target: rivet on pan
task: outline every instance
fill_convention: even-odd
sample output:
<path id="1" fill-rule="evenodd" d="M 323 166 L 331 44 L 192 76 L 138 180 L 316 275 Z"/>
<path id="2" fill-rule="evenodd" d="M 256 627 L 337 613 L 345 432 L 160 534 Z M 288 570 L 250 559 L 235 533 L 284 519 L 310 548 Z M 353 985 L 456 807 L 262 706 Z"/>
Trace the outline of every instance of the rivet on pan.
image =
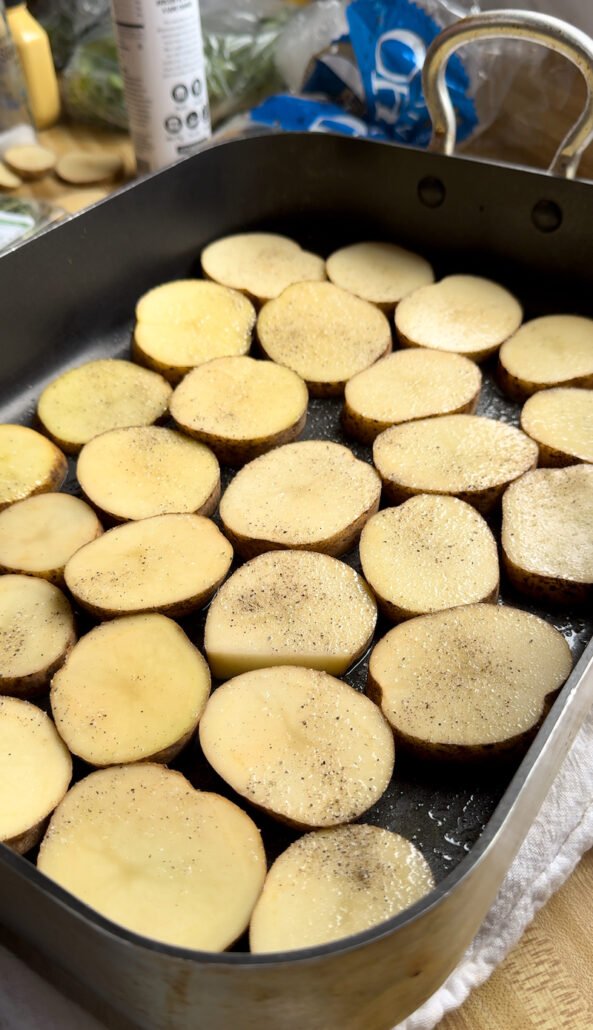
<path id="1" fill-rule="evenodd" d="M 435 208 L 441 206 L 444 201 L 446 194 L 445 186 L 441 180 L 435 177 L 427 176 L 419 181 L 417 190 L 420 201 L 426 206 L 430 208 Z"/>
<path id="2" fill-rule="evenodd" d="M 532 222 L 537 229 L 545 233 L 553 232 L 559 228 L 562 222 L 562 210 L 554 201 L 541 199 L 533 207 L 531 213 Z"/>

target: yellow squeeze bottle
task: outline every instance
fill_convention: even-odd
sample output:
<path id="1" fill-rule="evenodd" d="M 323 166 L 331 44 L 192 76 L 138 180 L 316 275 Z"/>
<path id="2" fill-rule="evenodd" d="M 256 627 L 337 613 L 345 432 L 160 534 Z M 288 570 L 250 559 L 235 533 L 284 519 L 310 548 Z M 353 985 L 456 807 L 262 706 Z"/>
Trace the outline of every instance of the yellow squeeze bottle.
<path id="1" fill-rule="evenodd" d="M 38 129 L 47 128 L 56 122 L 60 113 L 60 94 L 48 36 L 46 32 L 28 10 L 24 0 L 5 0 L 6 14 L 11 33 L 23 70 L 31 113 Z"/>

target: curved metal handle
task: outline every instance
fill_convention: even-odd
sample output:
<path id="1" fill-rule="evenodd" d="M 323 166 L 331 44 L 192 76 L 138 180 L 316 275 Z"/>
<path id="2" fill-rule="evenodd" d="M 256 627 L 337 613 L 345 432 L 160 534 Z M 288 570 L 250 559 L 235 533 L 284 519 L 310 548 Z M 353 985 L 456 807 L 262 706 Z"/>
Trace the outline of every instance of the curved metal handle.
<path id="1" fill-rule="evenodd" d="M 538 43 L 563 55 L 573 62 L 583 75 L 588 90 L 584 110 L 561 144 L 547 172 L 571 179 L 575 176 L 582 153 L 593 137 L 593 40 L 580 30 L 555 17 L 527 12 L 508 10 L 497 10 L 462 19 L 439 34 L 428 49 L 423 70 L 423 89 L 433 128 L 429 149 L 449 155 L 455 150 L 456 120 L 445 79 L 446 66 L 450 56 L 464 44 L 485 38 L 502 37 Z"/>

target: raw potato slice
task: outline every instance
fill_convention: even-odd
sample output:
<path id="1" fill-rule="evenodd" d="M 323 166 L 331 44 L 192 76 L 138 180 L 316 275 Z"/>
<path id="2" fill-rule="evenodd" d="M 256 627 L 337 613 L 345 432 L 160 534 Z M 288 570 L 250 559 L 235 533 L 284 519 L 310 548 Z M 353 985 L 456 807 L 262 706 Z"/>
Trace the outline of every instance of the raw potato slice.
<path id="1" fill-rule="evenodd" d="M 143 763 L 98 770 L 74 785 L 54 814 L 39 852 L 38 869 L 102 915 L 126 929 L 167 944 L 199 950 L 224 951 L 245 931 L 265 878 L 266 862 L 259 832 L 252 820 L 233 803 L 217 795 L 195 790 L 181 774 L 156 765 Z"/>
<path id="2" fill-rule="evenodd" d="M 68 600 L 58 588 L 44 580 L 20 575 L 0 575 L 0 694 L 28 697 L 41 693 L 48 687 L 52 675 L 60 667 L 70 651 L 76 639 L 73 616 Z"/>
<path id="3" fill-rule="evenodd" d="M 345 446 L 325 441 L 306 441 L 286 445 L 256 459 L 244 467 L 235 477 L 225 492 L 220 505 L 220 515 L 227 535 L 242 557 L 249 558 L 271 549 L 306 549 L 338 556 L 348 551 L 356 542 L 364 523 L 378 509 L 381 485 L 375 470 L 365 462 L 358 460 Z"/>
<path id="4" fill-rule="evenodd" d="M 522 592 L 547 602 L 569 603 L 584 603 L 593 599 L 593 466 L 583 464 L 561 469 L 536 469 L 508 488 L 503 499 L 502 551 L 505 570 L 513 585 Z"/>
<path id="5" fill-rule="evenodd" d="M 61 493 L 47 493 L 31 497 L 13 505 L 0 514 L 0 572 L 15 572 L 40 577 L 62 585 L 64 568 L 68 560 L 79 548 L 102 534 L 102 527 L 95 513 L 84 501 L 70 495 Z"/>
<path id="6" fill-rule="evenodd" d="M 402 301 L 396 309 L 395 322 L 398 338 L 403 346 L 420 346 L 463 354 L 476 361 L 482 361 L 495 352 L 520 326 L 522 319 L 522 308 L 512 294 L 499 285 L 489 280 L 469 275 L 452 275 L 439 282 L 416 290 Z"/>
<path id="7" fill-rule="evenodd" d="M 521 414 L 521 427 L 525 433 L 535 440 L 539 448 L 539 464 L 546 467 L 563 466 L 584 462 L 593 462 L 593 390 L 570 388 L 557 388 L 536 393 L 526 401 Z"/>
<path id="8" fill-rule="evenodd" d="M 490 512 L 509 483 L 537 465 L 538 446 L 517 428 L 482 416 L 460 414 L 421 420 L 388 429 L 377 438 L 373 447 L 373 459 L 382 479 L 386 496 L 393 503 L 397 504 L 415 494 L 428 493 L 455 495 L 468 502 L 483 513 Z"/>
<path id="9" fill-rule="evenodd" d="M 327 278 L 336 285 L 378 306 L 384 311 L 390 312 L 401 299 L 414 290 L 434 281 L 434 273 L 429 263 L 421 256 L 394 244 L 382 242 L 362 242 L 336 250 L 326 261 Z"/>
<path id="10" fill-rule="evenodd" d="M 498 595 L 499 569 L 496 541 L 484 519 L 469 505 L 454 497 L 435 495 L 417 495 L 396 508 L 387 508 L 374 515 L 364 527 L 360 541 L 360 555 L 363 573 L 376 595 L 382 611 L 391 619 L 399 621 L 430 612 L 482 601 L 496 601 Z"/>
<path id="11" fill-rule="evenodd" d="M 31 429 L 20 425 L 2 424 L 0 428 L 0 511 L 10 504 L 33 495 L 60 489 L 67 475 L 68 463 L 63 453 L 52 443 L 39 433 Z"/>
<path id="12" fill-rule="evenodd" d="M 0 841 L 19 854 L 24 854 L 37 844 L 45 829 L 47 818 L 64 797 L 72 776 L 72 763 L 69 753 L 49 717 L 34 704 L 15 698 L 0 697 Z"/>
<path id="13" fill-rule="evenodd" d="M 313 396 L 340 395 L 349 379 L 391 351 L 392 344 L 390 327 L 386 316 L 373 305 L 330 283 L 298 283 L 289 287 L 276 299 L 265 305 L 258 317 L 257 330 L 259 341 L 266 355 L 272 360 L 293 370 L 305 380 Z"/>
<path id="14" fill-rule="evenodd" d="M 103 182 L 110 182 L 123 173 L 123 161 L 119 155 L 104 152 L 69 151 L 58 159 L 56 167 L 56 174 L 65 182 L 75 185 L 88 185 Z"/>
<path id="15" fill-rule="evenodd" d="M 339 676 L 368 648 L 374 632 L 377 616 L 376 604 L 366 583 L 353 569 L 328 555 L 304 551 L 273 551 L 261 555 L 239 568 L 221 588 L 210 606 L 206 620 L 204 646 L 213 674 L 221 680 L 251 670 L 280 664 L 304 666 Z"/>
<path id="16" fill-rule="evenodd" d="M 284 236 L 270 233 L 246 233 L 226 237 L 212 243 L 203 250 L 201 257 L 202 268 L 205 276 L 225 286 L 240 290 L 260 303 L 276 297 L 291 284 L 304 281 L 325 279 L 325 264 L 322 258 L 304 250 L 294 241 Z"/>
<path id="17" fill-rule="evenodd" d="M 546 712 L 549 701 L 568 677 L 572 666 L 570 650 L 563 636 L 545 621 L 520 609 L 480 603 L 423 616 L 395 626 L 371 652 L 367 692 L 380 706 L 398 738 L 421 752 L 452 758 L 465 759 L 513 749 L 530 738 Z"/>
<path id="18" fill-rule="evenodd" d="M 193 735 L 210 693 L 210 673 L 205 660 L 176 623 L 158 613 L 121 618 L 94 628 L 76 644 L 63 667 L 53 678 L 51 690 L 52 711 L 58 730 L 71 752 L 93 766 L 101 766 L 140 761 L 171 762 Z"/>
<path id="19" fill-rule="evenodd" d="M 172 390 L 161 376 L 124 360 L 112 359 L 101 359 L 87 363 L 61 375 L 43 390 L 38 403 L 38 416 L 48 434 L 68 453 L 77 453 L 83 445 L 96 436 L 112 429 L 130 426 L 151 424 L 165 415 Z"/>
<path id="20" fill-rule="evenodd" d="M 475 363 L 459 355 L 418 348 L 395 352 L 352 378 L 345 386 L 345 403 L 342 415 L 342 423 L 348 434 L 366 443 L 372 443 L 379 433 L 393 425 L 426 417 L 474 411 L 479 398 L 482 381 L 481 373 Z"/>
<path id="21" fill-rule="evenodd" d="M 522 401 L 537 391 L 556 386 L 569 386 L 593 388 L 593 319 L 569 315 L 556 315 L 537 318 L 527 323 L 506 342 L 500 352 L 497 376 L 503 390 L 513 399 Z"/>
<path id="22" fill-rule="evenodd" d="M 69 561 L 65 570 L 66 585 L 80 604 L 100 619 L 156 611 L 176 616 L 188 613 L 203 606 L 226 576 L 232 560 L 232 547 L 212 521 L 201 516 L 190 514 L 166 514 L 116 527 L 78 551 Z"/>
<path id="23" fill-rule="evenodd" d="M 206 363 L 188 375 L 175 391 L 170 405 L 172 417 L 185 432 L 209 445 L 224 464 L 236 466 L 251 460 L 276 446 L 296 439 L 305 427 L 309 392 L 302 380 L 292 371 L 268 361 L 257 361 L 248 357 L 222 357 Z"/>
<path id="24" fill-rule="evenodd" d="M 212 515 L 220 496 L 220 471 L 217 459 L 208 448 L 170 429 L 152 426 L 143 426 L 111 430 L 98 436 L 84 446 L 78 458 L 77 475 L 81 488 L 91 503 L 115 521 L 136 520 L 167 513 L 193 513 Z"/>
<path id="25" fill-rule="evenodd" d="M 356 820 L 382 796 L 390 781 L 394 764 L 393 736 L 385 719 L 369 699 L 347 684 L 319 671 L 287 665 L 245 673 L 223 684 L 211 696 L 199 726 L 200 741 L 205 757 L 215 770 L 238 794 L 282 821 L 301 828 L 331 826 Z"/>
<path id="26" fill-rule="evenodd" d="M 36 144 L 25 144 L 10 147 L 3 155 L 3 159 L 9 168 L 25 179 L 34 179 L 42 177 L 56 165 L 56 156 L 50 149 Z"/>
<path id="27" fill-rule="evenodd" d="M 421 899 L 433 889 L 434 881 L 428 864 L 411 842 L 396 834 L 375 826 L 362 824 L 315 831 L 300 838 L 276 859 L 268 873 L 262 893 L 254 910 L 250 926 L 250 949 L 255 953 L 285 951 L 317 946 L 361 932 L 395 916 Z"/>
<path id="28" fill-rule="evenodd" d="M 0 188 L 9 190 L 17 188 L 22 185 L 22 179 L 8 168 L 1 160 L 0 162 Z"/>

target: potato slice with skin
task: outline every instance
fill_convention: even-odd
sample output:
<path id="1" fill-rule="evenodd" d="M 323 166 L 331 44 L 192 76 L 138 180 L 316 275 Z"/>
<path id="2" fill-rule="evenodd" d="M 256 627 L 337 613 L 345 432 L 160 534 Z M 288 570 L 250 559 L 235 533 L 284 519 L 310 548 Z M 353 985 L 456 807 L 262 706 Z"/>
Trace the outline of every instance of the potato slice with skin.
<path id="1" fill-rule="evenodd" d="M 45 388 L 40 397 L 37 410 L 39 418 L 49 436 L 68 453 L 77 453 L 83 445 L 96 436 L 109 430 L 129 426 L 150 424 L 165 416 L 172 389 L 161 376 L 127 361 L 116 359 L 100 359 L 85 364 L 62 374 Z"/>
<path id="2" fill-rule="evenodd" d="M 52 711 L 59 733 L 73 753 L 91 765 L 101 766 L 140 761 L 171 762 L 193 736 L 210 692 L 210 673 L 205 660 L 176 623 L 158 613 L 121 618 L 94 628 L 76 644 L 64 665 L 53 678 L 50 695 Z"/>
<path id="3" fill-rule="evenodd" d="M 33 495 L 60 489 L 66 477 L 68 469 L 67 460 L 64 455 L 53 443 L 36 431 L 24 426 L 3 423 L 0 427 L 0 511 L 9 505 Z"/>
<path id="4" fill-rule="evenodd" d="M 373 305 L 328 282 L 322 283 L 298 283 L 289 287 L 276 299 L 267 303 L 258 316 L 257 331 L 259 341 L 267 358 L 290 368 L 303 378 L 313 396 L 342 395 L 346 381 L 391 351 L 392 344 L 390 327 L 386 316 Z"/>
<path id="5" fill-rule="evenodd" d="M 417 495 L 396 508 L 387 508 L 374 515 L 364 527 L 360 541 L 360 555 L 363 573 L 377 597 L 380 608 L 391 619 L 399 621 L 434 611 L 482 601 L 495 602 L 498 596 L 499 568 L 496 541 L 487 524 L 474 508 L 457 498 L 437 495 Z"/>
<path id="6" fill-rule="evenodd" d="M 83 500 L 65 493 L 47 493 L 34 496 L 13 505 L 0 514 L 0 572 L 13 572 L 40 577 L 61 585 L 66 562 L 79 548 L 102 534 L 103 529 L 95 513 Z"/>
<path id="7" fill-rule="evenodd" d="M 374 469 L 365 462 L 358 460 L 346 447 L 329 441 L 306 441 L 286 445 L 256 459 L 244 467 L 235 477 L 223 495 L 220 506 L 220 515 L 227 535 L 242 557 L 249 558 L 271 549 L 307 549 L 338 556 L 347 552 L 355 543 L 365 522 L 378 509 L 380 497 L 380 481 Z"/>
<path id="8" fill-rule="evenodd" d="M 526 401 L 521 414 L 521 429 L 539 445 L 539 465 L 546 467 L 559 467 L 584 462 L 593 462 L 593 390 L 570 388 L 558 388 L 538 392 Z"/>
<path id="9" fill-rule="evenodd" d="M 48 817 L 65 795 L 72 776 L 72 762 L 67 749 L 50 718 L 36 706 L 26 701 L 11 697 L 0 697 L 0 841 L 18 853 L 25 854 L 38 843 L 45 829 Z"/>
<path id="10" fill-rule="evenodd" d="M 397 504 L 418 493 L 434 493 L 459 496 L 484 514 L 492 509 L 509 483 L 537 465 L 538 446 L 518 429 L 501 422 L 475 415 L 459 414 L 421 420 L 393 427 L 380 434 L 373 445 L 373 459 L 382 479 L 386 497 L 393 503 Z"/>
<path id="11" fill-rule="evenodd" d="M 200 741 L 205 757 L 217 772 L 240 796 L 282 821 L 301 828 L 332 826 L 357 819 L 381 797 L 390 782 L 394 764 L 393 738 L 388 723 L 368 699 L 347 684 L 320 671 L 292 666 L 278 666 L 242 674 L 217 688 L 209 700 L 199 726 Z"/>
<path id="12" fill-rule="evenodd" d="M 84 446 L 78 458 L 77 475 L 82 490 L 93 505 L 114 521 L 137 520 L 165 513 L 196 513 L 208 516 L 215 510 L 220 496 L 220 469 L 217 459 L 209 448 L 167 428 L 152 426 L 141 426 L 113 430 L 96 437 Z"/>
<path id="13" fill-rule="evenodd" d="M 300 838 L 276 859 L 268 873 L 262 893 L 255 907 L 250 924 L 250 950 L 255 953 L 285 951 L 317 946 L 361 932 L 395 916 L 418 901 L 433 889 L 434 881 L 429 866 L 418 849 L 403 837 L 376 826 L 361 824 L 314 831 Z"/>
<path id="14" fill-rule="evenodd" d="M 100 619 L 155 611 L 176 616 L 186 614 L 203 606 L 226 576 L 232 560 L 232 547 L 212 521 L 201 516 L 190 514 L 166 514 L 116 527 L 78 551 L 66 565 L 65 579 L 68 589 L 82 606 Z"/>
<path id="15" fill-rule="evenodd" d="M 458 759 L 482 757 L 490 753 L 513 750 L 529 740 L 547 710 L 549 701 L 567 679 L 573 665 L 569 648 L 563 636 L 542 619 L 519 609 L 478 603 L 424 616 L 397 625 L 373 649 L 370 660 L 367 691 L 392 725 L 396 738 L 423 754 Z"/>
<path id="16" fill-rule="evenodd" d="M 210 244 L 202 252 L 201 259 L 202 269 L 206 277 L 228 287 L 240 290 L 259 304 L 276 297 L 289 285 L 299 282 L 325 279 L 325 264 L 322 258 L 304 250 L 294 241 L 284 236 L 271 233 L 245 233 L 225 237 Z"/>
<path id="17" fill-rule="evenodd" d="M 507 490 L 503 499 L 502 550 L 504 568 L 512 584 L 522 592 L 539 600 L 564 604 L 583 603 L 593 599 L 593 469 L 591 465 L 580 464 L 560 469 L 538 469 L 529 473 Z"/>
<path id="18" fill-rule="evenodd" d="M 305 551 L 272 551 L 255 558 L 238 569 L 221 588 L 209 608 L 205 628 L 204 646 L 213 675 L 222 679 L 255 669 L 281 664 L 316 668 L 339 677 L 366 650 L 373 636 L 377 615 L 376 604 L 366 583 L 353 569 L 328 555 Z"/>
<path id="19" fill-rule="evenodd" d="M 187 948 L 222 952 L 245 931 L 265 877 L 266 863 L 260 834 L 252 820 L 233 803 L 217 795 L 195 790 L 180 773 L 147 762 L 94 771 L 70 790 L 54 814 L 39 853 L 38 868 L 72 894 L 121 927 L 164 943 Z"/>
<path id="20" fill-rule="evenodd" d="M 473 412 L 477 406 L 482 382 L 481 372 L 475 363 L 459 355 L 418 348 L 395 352 L 354 376 L 346 385 L 342 424 L 348 434 L 366 443 L 372 443 L 381 432 L 392 425 L 438 415 Z"/>
<path id="21" fill-rule="evenodd" d="M 377 306 L 389 313 L 401 299 L 414 290 L 434 281 L 434 274 L 429 262 L 419 255 L 392 243 L 382 242 L 361 242 L 337 250 L 326 260 L 326 269 L 329 280 L 336 285 Z"/>
<path id="22" fill-rule="evenodd" d="M 48 686 L 52 675 L 62 664 L 76 641 L 73 615 L 69 602 L 58 588 L 44 580 L 21 575 L 2 575 L 0 579 L 0 694 L 28 697 L 42 693 Z"/>
<path id="23" fill-rule="evenodd" d="M 533 319 L 521 327 L 501 348 L 497 371 L 497 378 L 504 392 L 514 400 L 523 401 L 537 391 L 557 386 L 593 388 L 593 319 L 570 315 L 552 315 Z"/>

